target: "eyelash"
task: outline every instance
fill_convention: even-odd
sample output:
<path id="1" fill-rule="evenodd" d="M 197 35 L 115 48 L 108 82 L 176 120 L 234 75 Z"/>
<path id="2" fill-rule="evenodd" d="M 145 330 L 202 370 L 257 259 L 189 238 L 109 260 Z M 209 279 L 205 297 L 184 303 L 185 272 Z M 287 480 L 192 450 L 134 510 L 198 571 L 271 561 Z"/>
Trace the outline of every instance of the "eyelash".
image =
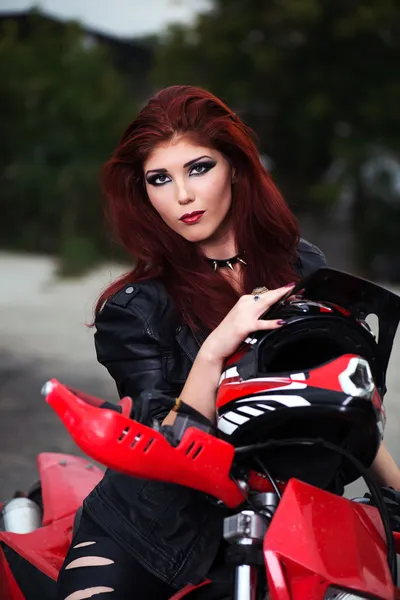
<path id="1" fill-rule="evenodd" d="M 213 161 L 205 161 L 194 164 L 190 169 L 189 175 L 193 174 L 195 176 L 200 176 L 206 173 L 214 167 L 216 163 Z M 158 182 L 157 180 L 161 177 L 169 177 L 165 174 L 155 174 L 147 178 L 147 182 L 151 185 L 158 187 L 165 185 L 169 181 Z M 192 173 L 195 169 L 200 167 L 204 169 L 199 173 Z"/>

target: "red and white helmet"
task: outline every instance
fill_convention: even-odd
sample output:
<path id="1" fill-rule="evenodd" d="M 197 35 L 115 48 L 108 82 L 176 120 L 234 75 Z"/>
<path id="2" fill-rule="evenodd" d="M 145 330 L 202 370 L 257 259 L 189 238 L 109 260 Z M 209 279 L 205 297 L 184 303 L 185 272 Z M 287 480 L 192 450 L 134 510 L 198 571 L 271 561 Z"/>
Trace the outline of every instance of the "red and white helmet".
<path id="1" fill-rule="evenodd" d="M 218 433 L 236 446 L 264 442 L 270 439 L 321 438 L 344 448 L 366 466 L 371 466 L 382 438 L 386 418 L 383 403 L 386 366 L 382 360 L 378 345 L 372 332 L 363 320 L 345 306 L 315 298 L 319 286 L 311 287 L 311 299 L 306 297 L 310 289 L 303 281 L 304 299 L 287 299 L 274 306 L 264 317 L 285 320 L 286 324 L 278 329 L 258 332 L 250 336 L 234 355 L 227 360 L 219 384 L 216 403 Z M 332 481 L 339 473 L 341 485 L 345 485 L 358 477 L 352 466 L 338 454 L 333 458 L 333 452 L 319 448 L 291 447 L 264 451 L 262 458 L 271 473 L 280 480 L 295 476 L 328 489 L 338 485 Z M 357 282 L 363 280 L 328 269 L 320 269 L 326 273 L 338 274 Z"/>

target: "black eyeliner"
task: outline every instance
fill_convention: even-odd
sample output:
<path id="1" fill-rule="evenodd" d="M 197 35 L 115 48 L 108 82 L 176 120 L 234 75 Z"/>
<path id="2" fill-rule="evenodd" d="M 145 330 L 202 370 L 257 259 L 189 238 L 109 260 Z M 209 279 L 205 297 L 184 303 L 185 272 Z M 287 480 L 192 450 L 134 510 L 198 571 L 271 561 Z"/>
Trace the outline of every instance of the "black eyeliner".
<path id="1" fill-rule="evenodd" d="M 151 184 L 152 185 L 163 185 L 155 183 L 157 179 L 161 176 L 167 176 L 167 177 L 169 176 L 165 174 L 167 173 L 154 173 L 154 174 L 147 176 L 146 179 L 147 183 Z"/>
<path id="2" fill-rule="evenodd" d="M 199 161 L 191 165 L 189 169 L 189 173 L 197 167 L 204 167 L 205 171 L 203 173 L 193 174 L 199 176 L 204 174 L 213 168 L 217 164 L 217 160 L 211 159 L 200 159 Z M 146 177 L 147 183 L 154 186 L 161 186 L 165 183 L 156 183 L 156 181 L 160 176 L 164 176 L 169 177 L 169 175 L 165 172 L 156 172 Z"/>
<path id="3" fill-rule="evenodd" d="M 201 160 L 190 167 L 190 171 L 191 171 L 197 167 L 202 166 L 207 168 L 208 166 L 208 170 L 209 170 L 214 167 L 217 163 L 217 161 L 212 159 L 207 159 L 205 160 Z"/>

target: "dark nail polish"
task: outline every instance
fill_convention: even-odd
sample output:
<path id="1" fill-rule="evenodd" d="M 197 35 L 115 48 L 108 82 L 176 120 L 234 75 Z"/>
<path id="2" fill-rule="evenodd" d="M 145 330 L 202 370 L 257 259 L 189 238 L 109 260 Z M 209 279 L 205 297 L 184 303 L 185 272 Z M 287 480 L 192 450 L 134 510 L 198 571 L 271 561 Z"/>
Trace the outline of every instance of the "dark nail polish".
<path id="1" fill-rule="evenodd" d="M 276 322 L 280 325 L 282 325 L 286 324 L 286 320 L 279 320 Z"/>

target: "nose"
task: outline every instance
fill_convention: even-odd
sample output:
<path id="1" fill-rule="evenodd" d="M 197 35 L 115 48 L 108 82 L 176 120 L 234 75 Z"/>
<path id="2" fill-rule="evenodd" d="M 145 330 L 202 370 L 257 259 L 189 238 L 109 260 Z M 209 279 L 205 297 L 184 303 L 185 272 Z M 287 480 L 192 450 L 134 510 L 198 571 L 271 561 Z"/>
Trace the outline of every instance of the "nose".
<path id="1" fill-rule="evenodd" d="M 177 182 L 177 195 L 178 203 L 183 206 L 189 204 L 194 201 L 194 195 L 190 190 L 184 182 Z"/>

